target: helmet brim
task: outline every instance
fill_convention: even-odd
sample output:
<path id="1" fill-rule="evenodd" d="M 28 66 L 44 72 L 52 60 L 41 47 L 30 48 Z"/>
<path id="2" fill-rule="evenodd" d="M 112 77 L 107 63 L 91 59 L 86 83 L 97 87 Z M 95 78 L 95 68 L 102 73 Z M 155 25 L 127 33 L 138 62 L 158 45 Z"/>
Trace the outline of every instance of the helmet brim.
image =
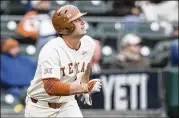
<path id="1" fill-rule="evenodd" d="M 71 22 L 87 14 L 87 12 L 85 13 L 80 13 L 76 15 L 76 16 L 69 20 Z"/>

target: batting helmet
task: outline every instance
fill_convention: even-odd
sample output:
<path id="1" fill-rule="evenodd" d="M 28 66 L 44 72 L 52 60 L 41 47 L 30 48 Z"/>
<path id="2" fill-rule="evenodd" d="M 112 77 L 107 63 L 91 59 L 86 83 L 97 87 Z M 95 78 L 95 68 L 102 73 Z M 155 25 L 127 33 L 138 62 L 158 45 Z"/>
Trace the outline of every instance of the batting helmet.
<path id="1" fill-rule="evenodd" d="M 77 19 L 86 14 L 88 13 L 81 13 L 78 8 L 73 5 L 66 5 L 60 8 L 55 11 L 52 17 L 52 23 L 56 31 L 60 34 L 68 34 L 72 33 L 75 29 L 76 28 L 74 24 L 74 23 L 71 22 Z"/>

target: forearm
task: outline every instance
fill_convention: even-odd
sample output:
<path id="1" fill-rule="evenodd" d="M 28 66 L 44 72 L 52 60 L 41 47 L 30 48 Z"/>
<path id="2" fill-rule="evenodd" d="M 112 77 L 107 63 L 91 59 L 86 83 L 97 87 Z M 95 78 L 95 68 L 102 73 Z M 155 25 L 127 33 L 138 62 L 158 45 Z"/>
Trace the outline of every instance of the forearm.
<path id="1" fill-rule="evenodd" d="M 87 70 L 86 70 L 84 75 L 83 76 L 81 80 L 81 83 L 88 83 L 89 82 L 90 74 L 90 62 L 87 67 Z"/>
<path id="2" fill-rule="evenodd" d="M 88 92 L 88 88 L 86 84 L 69 84 L 60 82 L 58 79 L 53 78 L 49 78 L 47 79 L 43 79 L 44 87 L 45 90 L 49 95 L 54 96 L 65 96 L 77 94 L 86 93 Z"/>
<path id="3" fill-rule="evenodd" d="M 86 84 L 70 84 L 69 96 L 70 95 L 79 94 L 84 93 L 88 93 L 88 88 Z"/>
<path id="4" fill-rule="evenodd" d="M 89 81 L 89 76 L 84 75 L 81 80 L 81 83 L 88 83 Z"/>

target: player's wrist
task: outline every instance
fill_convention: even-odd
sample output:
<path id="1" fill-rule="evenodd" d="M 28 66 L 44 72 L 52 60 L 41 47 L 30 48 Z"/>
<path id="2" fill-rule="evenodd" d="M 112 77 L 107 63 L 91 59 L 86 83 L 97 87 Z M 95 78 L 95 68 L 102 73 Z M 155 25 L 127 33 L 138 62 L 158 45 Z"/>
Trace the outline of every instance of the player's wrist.
<path id="1" fill-rule="evenodd" d="M 88 84 L 84 83 L 81 84 L 81 85 L 84 90 L 84 93 L 89 93 L 88 86 Z"/>

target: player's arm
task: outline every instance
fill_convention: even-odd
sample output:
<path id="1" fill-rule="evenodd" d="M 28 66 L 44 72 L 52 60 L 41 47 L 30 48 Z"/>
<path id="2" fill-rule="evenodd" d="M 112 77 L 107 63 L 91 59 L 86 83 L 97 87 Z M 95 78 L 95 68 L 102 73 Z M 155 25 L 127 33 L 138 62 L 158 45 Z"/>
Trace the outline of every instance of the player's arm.
<path id="1" fill-rule="evenodd" d="M 87 84 L 81 83 L 83 84 L 77 84 L 73 83 L 69 84 L 61 82 L 59 79 L 51 78 L 45 78 L 47 79 L 43 79 L 44 87 L 45 91 L 50 95 L 57 96 L 66 96 L 71 95 L 84 93 L 95 92 L 99 92 L 101 88 L 101 84 L 102 85 L 100 80 L 96 79 L 93 80 L 88 82 Z"/>
<path id="2" fill-rule="evenodd" d="M 92 47 L 94 47 L 90 49 L 90 53 L 91 59 L 90 63 L 88 63 L 87 68 L 84 75 L 83 76 L 81 80 L 82 83 L 88 83 L 89 81 L 90 76 L 91 64 L 93 56 L 94 56 L 95 46 L 94 40 L 90 37 L 91 48 Z"/>
<path id="3" fill-rule="evenodd" d="M 81 80 L 81 83 L 88 83 L 89 82 L 90 74 L 91 65 L 92 64 L 88 63 L 87 68 Z"/>
<path id="4" fill-rule="evenodd" d="M 86 93 L 99 92 L 101 88 L 102 85 L 101 80 L 97 79 L 92 79 L 94 80 L 89 81 L 90 71 L 90 64 L 88 64 L 87 69 L 85 72 L 85 73 L 82 78 L 82 82 L 81 84 L 77 84 L 73 83 L 69 84 L 61 82 L 59 79 L 51 78 L 43 79 L 44 87 L 44 88 L 49 95 L 62 96 L 66 96 L 70 95 Z"/>
<path id="5" fill-rule="evenodd" d="M 87 89 L 82 86 L 84 85 L 78 84 L 72 84 L 74 83 L 69 84 L 61 82 L 59 79 L 51 78 L 45 78 L 47 79 L 43 79 L 44 87 L 44 88 L 49 95 L 62 96 L 66 96 L 75 94 L 80 93 L 87 93 L 88 91 Z"/>
<path id="6" fill-rule="evenodd" d="M 91 106 L 92 104 L 92 99 L 90 95 L 90 93 L 86 93 L 84 94 L 77 95 L 82 97 L 81 98 L 80 101 L 83 102 L 83 103 Z M 84 74 L 81 80 L 81 83 L 88 83 L 89 82 L 90 74 L 91 67 L 91 63 L 89 63 L 87 67 L 87 69 Z"/>
<path id="7" fill-rule="evenodd" d="M 85 73 L 82 78 L 82 82 L 83 81 L 81 84 L 77 84 L 73 83 L 69 84 L 61 82 L 60 79 L 54 78 L 48 78 L 42 79 L 44 84 L 44 88 L 46 92 L 50 95 L 55 96 L 66 96 L 70 95 L 86 93 L 99 92 L 101 88 L 102 85 L 101 80 L 96 79 L 89 81 L 90 71 L 90 64 L 88 64 L 87 69 L 85 72 Z"/>

